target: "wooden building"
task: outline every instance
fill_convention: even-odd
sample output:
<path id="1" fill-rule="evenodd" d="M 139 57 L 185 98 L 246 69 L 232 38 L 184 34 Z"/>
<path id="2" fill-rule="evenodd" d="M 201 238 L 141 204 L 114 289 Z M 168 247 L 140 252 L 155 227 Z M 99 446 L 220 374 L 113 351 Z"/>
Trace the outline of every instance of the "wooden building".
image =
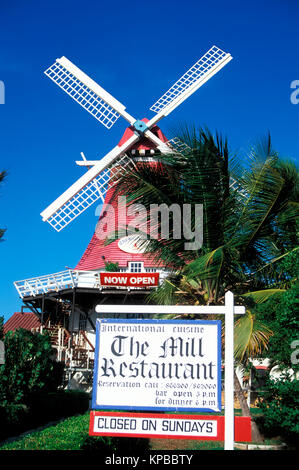
<path id="1" fill-rule="evenodd" d="M 123 237 L 105 246 L 105 240 L 99 237 L 96 229 L 85 251 L 75 267 L 64 271 L 18 281 L 14 283 L 25 307 L 29 308 L 40 320 L 40 326 L 34 329 L 41 332 L 46 329 L 51 336 L 53 347 L 56 351 L 57 360 L 65 362 L 69 386 L 90 389 L 93 369 L 95 340 L 95 330 L 96 320 L 99 315 L 95 311 L 95 306 L 99 304 L 115 304 L 115 310 L 114 319 L 119 317 L 117 306 L 121 304 L 143 304 L 150 291 L 155 288 L 169 274 L 161 265 L 157 266 L 150 256 L 138 248 L 130 236 Z M 127 153 L 131 157 L 139 160 L 146 159 L 147 165 L 156 152 L 154 144 L 144 136 L 138 143 L 132 146 Z M 106 204 L 109 204 L 114 190 L 113 185 L 109 185 L 99 220 L 109 227 L 110 223 L 111 212 L 105 210 Z M 135 131 L 128 127 L 118 145 L 122 145 Z M 123 224 L 123 219 L 118 216 L 118 208 L 114 200 L 114 213 L 118 224 Z M 157 126 L 152 130 L 161 140 L 166 141 L 165 137 Z M 107 266 L 118 266 L 115 274 L 107 270 Z M 103 282 L 103 273 L 107 273 L 106 282 Z"/>

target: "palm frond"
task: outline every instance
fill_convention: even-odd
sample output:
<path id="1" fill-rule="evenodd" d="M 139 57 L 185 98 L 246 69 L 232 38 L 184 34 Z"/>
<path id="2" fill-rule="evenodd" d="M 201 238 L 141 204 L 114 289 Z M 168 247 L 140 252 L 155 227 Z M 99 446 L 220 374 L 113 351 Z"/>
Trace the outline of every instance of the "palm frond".
<path id="1" fill-rule="evenodd" d="M 198 278 L 202 280 L 213 278 L 218 278 L 220 274 L 221 269 L 224 259 L 223 247 L 219 247 L 219 248 L 198 257 L 184 268 L 184 273 L 187 277 L 191 279 Z"/>
<path id="2" fill-rule="evenodd" d="M 247 298 L 258 304 L 266 301 L 270 298 L 275 295 L 279 295 L 283 294 L 286 290 L 287 289 L 282 289 L 276 288 L 274 289 L 267 289 L 251 292 L 244 294 L 239 295 L 239 297 L 243 298 Z"/>
<path id="3" fill-rule="evenodd" d="M 235 324 L 234 333 L 234 353 L 236 360 L 243 362 L 250 357 L 257 357 L 267 348 L 268 342 L 270 337 L 273 333 L 268 327 L 256 319 L 254 315 L 249 310 L 245 314 L 240 317 Z"/>
<path id="4" fill-rule="evenodd" d="M 162 284 L 159 285 L 156 289 L 151 292 L 147 298 L 147 302 L 149 303 L 153 303 L 159 305 L 172 305 L 176 304 L 176 296 L 177 286 L 169 279 L 165 279 Z"/>

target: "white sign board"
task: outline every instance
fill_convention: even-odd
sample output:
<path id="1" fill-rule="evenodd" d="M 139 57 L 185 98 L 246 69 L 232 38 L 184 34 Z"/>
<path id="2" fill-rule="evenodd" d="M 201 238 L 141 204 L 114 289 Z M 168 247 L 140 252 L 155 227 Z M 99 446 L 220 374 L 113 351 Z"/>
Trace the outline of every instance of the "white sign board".
<path id="1" fill-rule="evenodd" d="M 94 378 L 92 408 L 96 409 L 186 411 L 221 411 L 221 321 L 143 320 L 98 319 L 97 323 Z"/>

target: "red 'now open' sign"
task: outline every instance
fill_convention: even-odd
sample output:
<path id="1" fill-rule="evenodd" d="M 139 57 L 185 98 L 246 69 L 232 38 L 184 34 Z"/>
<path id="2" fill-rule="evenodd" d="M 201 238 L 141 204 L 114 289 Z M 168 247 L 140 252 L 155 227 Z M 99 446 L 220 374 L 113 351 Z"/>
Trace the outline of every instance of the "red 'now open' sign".
<path id="1" fill-rule="evenodd" d="M 159 273 L 130 273 L 108 272 L 100 272 L 100 281 L 102 286 L 114 286 L 137 287 L 154 287 L 158 285 L 159 279 Z"/>

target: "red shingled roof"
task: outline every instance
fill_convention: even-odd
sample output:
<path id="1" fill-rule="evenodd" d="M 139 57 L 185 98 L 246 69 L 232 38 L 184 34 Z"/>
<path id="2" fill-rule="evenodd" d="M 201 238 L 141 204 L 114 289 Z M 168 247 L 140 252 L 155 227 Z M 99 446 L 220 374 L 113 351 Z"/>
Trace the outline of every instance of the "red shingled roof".
<path id="1" fill-rule="evenodd" d="M 13 331 L 19 328 L 30 330 L 33 328 L 38 328 L 41 324 L 39 317 L 34 313 L 30 312 L 20 313 L 22 312 L 16 312 L 8 319 L 4 325 L 4 334 L 5 334 L 9 331 Z"/>
<path id="2" fill-rule="evenodd" d="M 75 269 L 80 270 L 95 270 L 105 268 L 105 262 L 119 263 L 119 267 L 127 267 L 129 262 L 143 262 L 145 268 L 156 267 L 149 254 L 137 253 L 129 253 L 120 248 L 117 240 L 108 245 L 105 245 L 105 240 L 99 238 L 96 230 L 85 251 Z M 109 204 L 113 193 L 113 187 L 106 192 L 105 202 L 99 219 L 101 222 L 101 226 L 115 227 L 116 231 L 119 223 L 119 228 L 123 228 L 125 224 L 122 216 L 118 216 L 118 208 L 116 202 L 112 203 L 114 210 L 113 214 L 105 209 L 105 204 Z M 145 137 L 129 149 L 132 150 L 149 150 L 155 148 L 155 145 Z M 121 145 L 130 138 L 134 131 L 132 127 L 128 127 L 118 145 Z M 156 125 L 151 131 L 156 135 L 164 142 L 168 141 L 159 128 Z M 127 217 L 128 223 L 131 217 Z M 143 119 L 144 123 L 149 120 Z"/>

